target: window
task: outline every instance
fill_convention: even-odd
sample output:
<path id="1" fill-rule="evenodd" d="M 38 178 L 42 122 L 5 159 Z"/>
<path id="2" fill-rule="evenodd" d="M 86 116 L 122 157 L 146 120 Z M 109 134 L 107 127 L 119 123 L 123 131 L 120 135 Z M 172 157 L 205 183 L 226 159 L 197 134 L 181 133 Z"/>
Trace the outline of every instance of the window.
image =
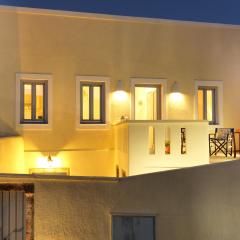
<path id="1" fill-rule="evenodd" d="M 208 120 L 210 125 L 217 124 L 217 118 L 218 120 L 217 113 L 217 88 L 215 87 L 200 86 L 199 85 L 197 94 L 198 104 L 198 119 L 201 120 Z"/>
<path id="2" fill-rule="evenodd" d="M 110 80 L 108 77 L 92 76 L 77 76 L 76 81 L 76 125 L 77 129 L 105 129 L 109 128 L 109 84 Z"/>
<path id="3" fill-rule="evenodd" d="M 47 96 L 48 88 L 48 82 L 45 80 L 37 80 L 33 81 L 25 80 L 21 80 L 20 87 L 20 123 L 24 123 L 25 124 L 30 123 L 39 124 L 44 123 L 48 123 L 48 107 L 47 109 L 48 103 L 48 94 Z"/>
<path id="4" fill-rule="evenodd" d="M 210 129 L 217 127 L 213 125 L 218 125 L 218 127 L 222 127 L 223 125 L 223 81 L 217 80 L 196 80 L 195 83 L 195 119 L 202 120 L 207 120 L 209 121 Z"/>
<path id="5" fill-rule="evenodd" d="M 115 240 L 123 240 L 127 239 L 132 240 L 154 240 L 155 238 L 155 218 L 152 216 L 113 216 L 112 219 L 112 239 Z"/>
<path id="6" fill-rule="evenodd" d="M 99 83 L 95 82 L 84 82 L 80 83 L 80 100 L 81 106 L 80 111 L 80 123 L 84 124 L 88 124 L 105 123 L 105 87 L 104 83 L 100 82 Z"/>
<path id="7" fill-rule="evenodd" d="M 26 130 L 51 129 L 52 119 L 52 76 L 49 74 L 21 73 L 17 73 L 16 76 L 16 127 L 21 128 Z"/>

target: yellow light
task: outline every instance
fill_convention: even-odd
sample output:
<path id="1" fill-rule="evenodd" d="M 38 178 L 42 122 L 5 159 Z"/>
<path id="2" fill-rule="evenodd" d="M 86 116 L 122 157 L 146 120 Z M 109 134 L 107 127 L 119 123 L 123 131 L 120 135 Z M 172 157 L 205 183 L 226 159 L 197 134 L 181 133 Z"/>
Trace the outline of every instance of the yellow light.
<path id="1" fill-rule="evenodd" d="M 51 156 L 51 160 L 49 162 L 49 156 L 45 157 L 41 157 L 37 158 L 36 167 L 39 168 L 48 168 L 46 169 L 53 168 L 58 168 L 62 167 L 61 160 L 57 157 L 55 157 Z"/>
<path id="2" fill-rule="evenodd" d="M 113 94 L 113 99 L 116 101 L 126 101 L 128 99 L 128 95 L 127 92 L 126 92 L 122 90 L 117 90 L 119 91 L 115 91 Z"/>
<path id="3" fill-rule="evenodd" d="M 179 92 L 174 92 L 170 94 L 170 101 L 175 103 L 178 102 L 182 102 L 183 100 L 183 94 Z"/>

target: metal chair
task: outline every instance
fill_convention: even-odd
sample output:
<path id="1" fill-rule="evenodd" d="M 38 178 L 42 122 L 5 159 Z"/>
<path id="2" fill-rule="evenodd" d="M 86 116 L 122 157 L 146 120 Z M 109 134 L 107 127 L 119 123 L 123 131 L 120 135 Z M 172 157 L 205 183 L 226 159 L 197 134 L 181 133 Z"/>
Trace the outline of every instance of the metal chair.
<path id="1" fill-rule="evenodd" d="M 234 129 L 234 128 L 216 128 L 214 134 L 209 134 L 209 152 L 210 156 L 215 155 L 216 155 L 221 152 L 227 157 L 229 153 L 230 157 L 234 153 L 233 148 L 235 149 Z"/>

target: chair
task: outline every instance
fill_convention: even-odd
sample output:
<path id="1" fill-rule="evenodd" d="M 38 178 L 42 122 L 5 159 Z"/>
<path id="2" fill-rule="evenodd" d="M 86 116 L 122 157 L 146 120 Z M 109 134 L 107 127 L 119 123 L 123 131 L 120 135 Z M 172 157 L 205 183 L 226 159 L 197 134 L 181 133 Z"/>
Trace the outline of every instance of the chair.
<path id="1" fill-rule="evenodd" d="M 217 153 L 222 152 L 227 158 L 228 154 L 231 156 L 232 156 L 233 152 L 233 147 L 235 151 L 235 149 L 234 128 L 216 128 L 214 134 L 209 134 L 209 152 L 210 156 L 215 155 L 217 155 Z"/>

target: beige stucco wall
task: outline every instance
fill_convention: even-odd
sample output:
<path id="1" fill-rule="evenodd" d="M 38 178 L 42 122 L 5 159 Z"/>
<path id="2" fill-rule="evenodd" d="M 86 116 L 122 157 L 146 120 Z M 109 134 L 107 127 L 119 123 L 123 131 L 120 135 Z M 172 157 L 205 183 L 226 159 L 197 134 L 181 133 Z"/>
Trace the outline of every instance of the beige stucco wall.
<path id="1" fill-rule="evenodd" d="M 0 173 L 24 173 L 25 171 L 24 151 L 24 142 L 22 137 L 18 136 L 19 137 L 14 136 L 11 136 L 7 137 L 1 137 L 0 140 Z"/>
<path id="2" fill-rule="evenodd" d="M 35 188 L 34 201 L 35 239 L 40 240 L 56 239 L 61 240 L 66 239 L 111 240 L 111 214 L 115 213 L 130 214 L 151 214 L 156 215 L 156 240 L 164 239 L 169 240 L 196 240 L 209 239 L 213 240 L 226 239 L 239 239 L 239 225 L 240 209 L 239 205 L 240 199 L 239 176 L 240 166 L 239 161 L 225 163 L 159 173 L 128 178 L 118 181 L 107 179 L 58 180 L 22 179 L 1 177 L 1 182 L 35 182 Z"/>
<path id="3" fill-rule="evenodd" d="M 35 164 L 31 150 L 39 150 L 39 156 L 49 151 L 58 154 L 63 149 L 72 151 L 68 156 L 65 152 L 63 161 L 79 162 L 78 167 L 78 175 L 103 175 L 110 176 L 115 174 L 114 160 L 112 156 L 113 142 L 113 135 L 111 130 L 76 130 L 76 114 L 75 97 L 76 75 L 109 76 L 111 80 L 110 89 L 114 90 L 117 80 L 123 80 L 124 87 L 128 92 L 130 88 L 129 77 L 162 78 L 167 80 L 167 94 L 174 80 L 180 82 L 185 99 L 180 108 L 169 102 L 167 106 L 167 113 L 168 119 L 194 119 L 194 80 L 222 80 L 224 84 L 224 126 L 239 127 L 240 117 L 240 112 L 236 110 L 236 104 L 240 99 L 239 91 L 240 85 L 239 79 L 240 45 L 240 27 L 160 21 L 149 21 L 119 18 L 89 17 L 78 15 L 44 11 L 36 11 L 33 15 L 30 10 L 21 10 L 17 13 L 12 9 L 0 8 L 0 83 L 1 87 L 0 98 L 0 130 L 5 132 L 16 133 L 15 113 L 16 105 L 16 73 L 47 73 L 53 76 L 53 94 L 52 98 L 53 110 L 52 128 L 48 130 L 36 131 L 18 129 L 18 133 L 24 137 L 25 158 L 30 167 Z M 116 120 L 123 114 L 129 115 L 129 104 L 123 103 L 123 108 L 112 101 L 111 119 Z M 89 172 L 79 169 L 93 169 Z M 97 154 L 92 150 L 99 150 Z M 89 162 L 94 162 L 90 167 Z M 97 171 L 102 168 L 102 172 Z"/>

